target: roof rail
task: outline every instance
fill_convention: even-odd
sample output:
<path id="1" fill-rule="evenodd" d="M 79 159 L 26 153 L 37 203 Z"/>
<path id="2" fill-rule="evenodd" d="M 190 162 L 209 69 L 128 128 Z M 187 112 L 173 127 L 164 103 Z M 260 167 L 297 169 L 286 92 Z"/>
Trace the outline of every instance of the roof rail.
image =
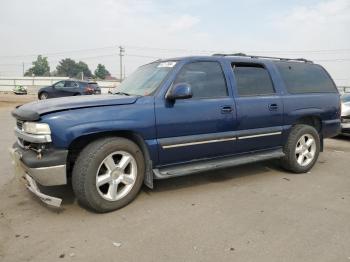
<path id="1" fill-rule="evenodd" d="M 235 54 L 222 54 L 218 53 L 216 54 L 211 55 L 214 56 L 231 56 L 246 57 L 256 59 L 269 59 L 273 60 L 288 61 L 295 61 L 309 63 L 313 63 L 313 61 L 302 58 L 295 58 L 297 59 L 289 58 L 272 57 L 266 56 L 262 56 L 250 55 L 246 55 L 241 53 Z"/>

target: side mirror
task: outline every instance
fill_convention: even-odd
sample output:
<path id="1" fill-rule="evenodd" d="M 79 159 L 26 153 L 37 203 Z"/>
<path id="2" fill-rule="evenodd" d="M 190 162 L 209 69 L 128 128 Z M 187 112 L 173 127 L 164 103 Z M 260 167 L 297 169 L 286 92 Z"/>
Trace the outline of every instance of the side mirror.
<path id="1" fill-rule="evenodd" d="M 178 83 L 170 88 L 170 89 L 166 95 L 166 99 L 174 101 L 174 100 L 181 99 L 185 99 L 192 98 L 193 94 L 192 93 L 191 87 L 189 84 L 185 83 Z"/>

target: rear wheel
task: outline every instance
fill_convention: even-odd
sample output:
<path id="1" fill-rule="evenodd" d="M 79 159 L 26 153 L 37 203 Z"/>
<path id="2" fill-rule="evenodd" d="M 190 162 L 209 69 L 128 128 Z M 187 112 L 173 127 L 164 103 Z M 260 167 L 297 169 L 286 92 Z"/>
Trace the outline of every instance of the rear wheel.
<path id="1" fill-rule="evenodd" d="M 88 145 L 79 155 L 74 167 L 72 181 L 74 191 L 79 202 L 83 205 L 97 212 L 106 212 L 118 209 L 126 205 L 136 197 L 143 183 L 145 168 L 144 158 L 142 152 L 136 144 L 128 139 L 112 137 L 95 141 Z"/>
<path id="2" fill-rule="evenodd" d="M 319 135 L 317 131 L 314 127 L 307 125 L 300 124 L 293 127 L 291 131 L 287 142 L 284 147 L 284 151 L 285 155 L 282 159 L 282 166 L 286 169 L 295 173 L 301 173 L 308 172 L 313 166 L 317 161 L 320 149 L 320 140 Z"/>
<path id="3" fill-rule="evenodd" d="M 48 99 L 48 93 L 46 92 L 42 92 L 41 94 L 40 92 L 39 99 L 42 100 Z"/>

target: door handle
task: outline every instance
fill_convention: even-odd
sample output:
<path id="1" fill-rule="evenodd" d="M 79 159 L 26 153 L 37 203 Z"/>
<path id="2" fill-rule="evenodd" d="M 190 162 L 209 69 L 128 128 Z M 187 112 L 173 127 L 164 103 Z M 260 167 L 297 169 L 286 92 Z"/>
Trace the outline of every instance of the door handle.
<path id="1" fill-rule="evenodd" d="M 268 107 L 270 111 L 274 111 L 278 110 L 279 106 L 277 104 L 273 103 L 274 104 L 269 104 Z"/>
<path id="2" fill-rule="evenodd" d="M 223 106 L 221 107 L 221 111 L 223 114 L 227 113 L 231 113 L 233 110 L 231 106 Z"/>

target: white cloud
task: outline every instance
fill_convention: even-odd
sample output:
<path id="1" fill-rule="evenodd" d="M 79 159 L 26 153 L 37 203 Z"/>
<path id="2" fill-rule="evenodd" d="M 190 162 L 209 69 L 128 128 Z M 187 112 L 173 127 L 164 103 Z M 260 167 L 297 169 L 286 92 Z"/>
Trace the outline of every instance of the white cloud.
<path id="1" fill-rule="evenodd" d="M 350 0 L 326 0 L 313 5 L 301 5 L 294 8 L 290 11 L 273 19 L 272 23 L 274 24 L 276 41 L 281 48 L 274 47 L 278 50 L 309 50 L 312 52 L 307 52 L 293 53 L 294 56 L 302 56 L 321 64 L 328 70 L 339 85 L 350 84 L 349 72 L 350 66 L 350 61 L 337 62 L 324 60 L 345 59 L 350 59 L 350 52 L 340 51 L 336 51 L 340 49 L 349 49 L 350 37 L 349 31 L 350 27 Z M 319 50 L 335 50 L 325 52 Z"/>
<path id="2" fill-rule="evenodd" d="M 186 14 L 184 15 L 183 15 L 178 18 L 170 23 L 169 27 L 169 31 L 179 31 L 188 30 L 192 28 L 200 22 L 200 19 L 197 17 Z"/>
<path id="3" fill-rule="evenodd" d="M 350 20 L 349 9 L 350 11 L 350 1 L 346 0 L 333 0 L 331 1 L 322 2 L 317 5 L 309 7 L 303 6 L 296 7 L 285 19 L 285 22 L 292 22 L 312 24 L 317 23 L 328 23 L 330 20 L 332 23 L 337 22 L 345 22 Z"/>

